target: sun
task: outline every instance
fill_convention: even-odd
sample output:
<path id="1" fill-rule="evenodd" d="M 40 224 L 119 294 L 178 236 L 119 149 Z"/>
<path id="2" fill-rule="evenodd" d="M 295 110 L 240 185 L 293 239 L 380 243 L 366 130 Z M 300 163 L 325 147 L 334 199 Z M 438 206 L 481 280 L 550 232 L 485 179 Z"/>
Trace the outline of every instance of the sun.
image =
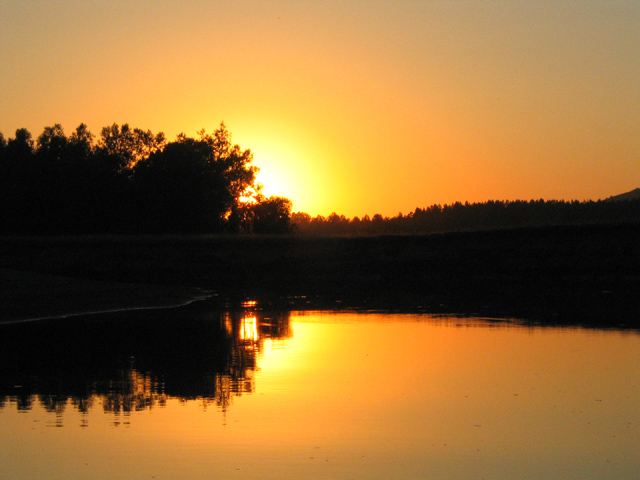
<path id="1" fill-rule="evenodd" d="M 300 155 L 290 146 L 267 140 L 256 139 L 248 143 L 253 154 L 253 160 L 252 165 L 256 166 L 259 170 L 256 176 L 256 182 L 262 185 L 262 194 L 266 196 L 278 196 L 290 199 L 295 205 L 304 200 L 304 179 L 300 178 L 301 168 Z"/>
<path id="2" fill-rule="evenodd" d="M 256 182 L 262 185 L 262 193 L 266 196 L 280 196 L 289 198 L 295 189 L 290 186 L 292 182 L 288 175 L 277 162 L 271 159 L 266 159 L 259 162 L 254 161 L 254 163 L 260 170 L 256 176 Z"/>
<path id="3" fill-rule="evenodd" d="M 331 203 L 338 204 L 341 197 L 348 194 L 339 175 L 329 166 L 333 163 L 327 160 L 335 157 L 335 153 L 327 147 L 326 140 L 316 134 L 312 135 L 305 130 L 285 125 L 277 128 L 272 121 L 270 128 L 263 125 L 242 124 L 234 135 L 234 140 L 250 149 L 253 154 L 253 165 L 260 168 L 255 180 L 263 186 L 262 193 L 266 196 L 282 196 L 292 201 L 294 212 L 300 211 L 313 215 L 321 214 L 325 215 L 335 208 Z"/>

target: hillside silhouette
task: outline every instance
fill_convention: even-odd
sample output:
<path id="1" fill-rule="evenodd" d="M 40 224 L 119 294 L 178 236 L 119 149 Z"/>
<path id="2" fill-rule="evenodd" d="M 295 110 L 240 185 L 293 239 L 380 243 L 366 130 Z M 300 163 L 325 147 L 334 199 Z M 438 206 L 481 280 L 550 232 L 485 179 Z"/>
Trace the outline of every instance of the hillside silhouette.
<path id="1" fill-rule="evenodd" d="M 634 190 L 607 198 L 606 201 L 625 201 L 639 199 L 640 197 L 640 188 L 639 188 L 634 189 Z"/>

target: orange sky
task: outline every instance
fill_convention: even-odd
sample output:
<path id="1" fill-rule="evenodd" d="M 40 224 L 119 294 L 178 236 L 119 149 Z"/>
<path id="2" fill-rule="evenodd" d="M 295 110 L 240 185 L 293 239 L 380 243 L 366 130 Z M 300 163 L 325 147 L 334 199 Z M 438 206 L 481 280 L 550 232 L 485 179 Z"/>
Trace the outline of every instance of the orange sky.
<path id="1" fill-rule="evenodd" d="M 102 127 L 115 122 L 166 133 L 171 140 L 181 131 L 193 136 L 201 127 L 211 131 L 224 120 L 235 142 L 253 151 L 266 192 L 291 197 L 296 211 L 327 215 L 334 211 L 347 216 L 406 213 L 431 204 L 494 199 L 599 199 L 640 187 L 640 2 L 634 0 L 536 1 L 260 1 L 42 1 L 0 0 L 0 132 L 11 138 L 17 128 L 26 127 L 37 137 L 46 126 L 61 122 L 68 135 L 83 121 L 97 135 Z"/>

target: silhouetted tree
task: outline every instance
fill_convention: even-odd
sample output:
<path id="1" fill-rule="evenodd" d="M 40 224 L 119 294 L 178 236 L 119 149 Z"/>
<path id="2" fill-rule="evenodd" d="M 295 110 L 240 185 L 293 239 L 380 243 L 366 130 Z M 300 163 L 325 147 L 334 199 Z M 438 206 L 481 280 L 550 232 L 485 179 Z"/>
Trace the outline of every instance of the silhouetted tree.
<path id="1" fill-rule="evenodd" d="M 223 123 L 211 135 L 203 131 L 199 132 L 199 139 L 190 138 L 183 134 L 179 135 L 176 141 L 168 144 L 148 157 L 136 163 L 133 169 L 133 180 L 139 207 L 138 220 L 142 230 L 184 232 L 221 232 L 229 220 L 238 221 L 242 200 L 254 186 L 257 168 L 250 165 L 253 157 L 249 150 L 242 151 L 239 146 L 232 144 L 230 135 Z"/>
<path id="2" fill-rule="evenodd" d="M 17 162 L 30 160 L 33 154 L 34 144 L 31 133 L 25 128 L 21 128 L 16 130 L 14 138 L 10 138 L 7 144 L 7 154 L 12 161 Z"/>
<path id="3" fill-rule="evenodd" d="M 295 212 L 291 214 L 291 220 L 292 228 L 296 231 L 308 231 L 310 227 L 311 221 L 311 217 L 308 213 L 302 212 Z"/>
<path id="4" fill-rule="evenodd" d="M 604 223 L 621 223 L 640 222 L 640 198 L 617 202 L 604 201 L 592 202 L 542 200 L 490 201 L 482 203 L 456 203 L 449 205 L 441 205 L 435 204 L 425 208 L 418 208 L 406 215 L 400 213 L 394 217 L 390 218 L 377 214 L 371 219 L 366 215 L 360 219 L 356 217 L 350 221 L 334 213 L 327 218 L 320 216 L 312 218 L 305 214 L 298 212 L 291 214 L 298 232 L 312 234 L 367 234 L 371 235 L 392 234 L 426 234 L 450 232 L 518 228 L 563 225 L 580 225 Z"/>
<path id="5" fill-rule="evenodd" d="M 8 208 L 11 196 L 11 192 L 8 191 L 9 187 L 8 176 L 10 174 L 10 170 L 7 165 L 6 160 L 7 143 L 3 135 L 0 131 L 0 234 L 4 233 L 7 229 L 8 217 L 7 219 L 8 212 Z"/>
<path id="6" fill-rule="evenodd" d="M 288 233 L 291 229 L 291 212 L 292 204 L 290 200 L 282 197 L 274 196 L 267 198 L 261 197 L 252 207 L 253 214 L 252 227 L 254 233 Z"/>
<path id="7" fill-rule="evenodd" d="M 94 135 L 89 131 L 87 125 L 82 122 L 69 137 L 69 153 L 75 163 L 88 161 L 88 160 L 93 152 Z"/>
<path id="8" fill-rule="evenodd" d="M 68 138 L 65 161 L 64 159 L 66 184 L 71 195 L 65 207 L 64 231 L 71 233 L 84 233 L 96 230 L 97 224 L 96 214 L 101 210 L 100 204 L 109 196 L 105 186 L 100 194 L 101 189 L 97 187 L 102 185 L 101 171 L 94 155 L 94 136 L 89 130 L 86 124 L 81 123 Z"/>
<path id="9" fill-rule="evenodd" d="M 225 218 L 236 215 L 236 210 L 241 206 L 243 199 L 248 199 L 255 190 L 255 178 L 258 171 L 257 167 L 251 165 L 253 154 L 249 149 L 243 150 L 231 141 L 231 135 L 222 121 L 220 125 L 212 134 L 207 134 L 204 129 L 199 132 L 200 140 L 206 142 L 210 148 L 212 156 L 209 161 L 213 162 L 224 176 L 230 196 L 228 206 L 225 212 Z"/>
<path id="10" fill-rule="evenodd" d="M 111 168 L 122 173 L 126 169 L 131 169 L 138 162 L 147 158 L 152 154 L 163 149 L 166 143 L 164 133 L 159 133 L 155 135 L 149 130 L 145 131 L 137 128 L 131 128 L 128 124 L 124 124 L 120 127 L 115 123 L 110 126 L 102 129 L 100 138 L 97 147 L 97 151 L 105 158 L 110 160 Z"/>
<path id="11" fill-rule="evenodd" d="M 68 141 L 60 124 L 55 124 L 53 127 L 45 127 L 43 132 L 38 138 L 37 143 L 36 154 L 46 161 L 51 162 L 60 162 L 65 157 Z"/>
<path id="12" fill-rule="evenodd" d="M 0 134 L 0 159 L 2 159 L 7 145 L 6 139 L 5 138 L 1 131 Z"/>
<path id="13" fill-rule="evenodd" d="M 36 141 L 33 186 L 31 198 L 33 210 L 33 215 L 39 219 L 37 229 L 44 233 L 55 233 L 66 230 L 61 212 L 66 212 L 69 206 L 75 199 L 69 180 L 71 169 L 68 163 L 67 147 L 68 140 L 61 125 L 57 124 L 50 127 L 46 127 Z"/>
<path id="14" fill-rule="evenodd" d="M 26 128 L 16 129 L 15 138 L 9 138 L 3 154 L 2 180 L 2 230 L 14 233 L 28 233 L 34 229 L 36 222 L 34 214 L 36 209 L 33 194 L 36 190 L 34 156 L 34 144 L 31 133 Z"/>
<path id="15" fill-rule="evenodd" d="M 169 232 L 212 232 L 221 231 L 223 218 L 230 200 L 231 195 L 226 188 L 224 177 L 215 164 L 210 161 L 210 149 L 206 142 L 184 137 L 167 145 L 162 152 L 156 152 L 147 159 L 139 162 L 134 169 L 134 183 L 140 207 L 139 212 L 142 230 Z"/>

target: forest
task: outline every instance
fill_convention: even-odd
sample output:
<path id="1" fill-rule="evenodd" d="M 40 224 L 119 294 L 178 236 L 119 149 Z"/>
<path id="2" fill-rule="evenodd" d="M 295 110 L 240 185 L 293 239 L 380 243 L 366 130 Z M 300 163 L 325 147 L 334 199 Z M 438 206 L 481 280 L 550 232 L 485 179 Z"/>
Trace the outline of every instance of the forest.
<path id="1" fill-rule="evenodd" d="M 482 231 L 539 227 L 640 223 L 640 197 L 626 200 L 572 201 L 544 200 L 523 200 L 509 201 L 493 200 L 478 203 L 458 202 L 447 205 L 434 204 L 426 208 L 418 208 L 405 215 L 401 213 L 393 217 L 384 217 L 380 215 L 349 218 L 333 213 L 327 217 L 320 216 L 312 217 L 305 213 L 296 212 L 292 214 L 292 223 L 297 231 L 308 234 L 325 235 L 352 235 L 429 234 Z"/>
<path id="2" fill-rule="evenodd" d="M 7 140 L 0 133 L 0 234 L 80 234 L 113 233 L 135 234 L 144 233 L 209 233 L 232 232 L 282 233 L 290 231 L 291 201 L 281 197 L 265 197 L 256 181 L 257 167 L 252 165 L 253 153 L 232 143 L 230 133 L 222 122 L 211 135 L 202 130 L 195 139 L 180 133 L 174 142 L 167 142 L 164 134 L 116 124 L 103 128 L 97 141 L 84 123 L 67 137 L 61 125 L 48 126 L 35 141 L 27 129 L 17 129 L 14 137 Z"/>
<path id="3" fill-rule="evenodd" d="M 0 235 L 31 235 L 213 233 L 291 233 L 317 235 L 359 235 L 426 234 L 551 226 L 640 222 L 640 199 L 584 201 L 540 200 L 491 201 L 475 203 L 436 204 L 392 217 L 379 215 L 350 218 L 334 213 L 326 217 L 292 211 L 292 201 L 283 197 L 267 197 L 261 193 L 262 186 L 256 182 L 257 167 L 252 165 L 253 153 L 232 143 L 230 134 L 223 122 L 212 134 L 202 129 L 195 138 L 180 133 L 174 142 L 168 142 L 164 134 L 117 124 L 104 127 L 97 140 L 84 123 L 79 126 L 68 137 L 59 123 L 47 128 L 35 140 L 26 128 L 17 129 L 13 138 L 6 139 L 0 132 Z"/>

